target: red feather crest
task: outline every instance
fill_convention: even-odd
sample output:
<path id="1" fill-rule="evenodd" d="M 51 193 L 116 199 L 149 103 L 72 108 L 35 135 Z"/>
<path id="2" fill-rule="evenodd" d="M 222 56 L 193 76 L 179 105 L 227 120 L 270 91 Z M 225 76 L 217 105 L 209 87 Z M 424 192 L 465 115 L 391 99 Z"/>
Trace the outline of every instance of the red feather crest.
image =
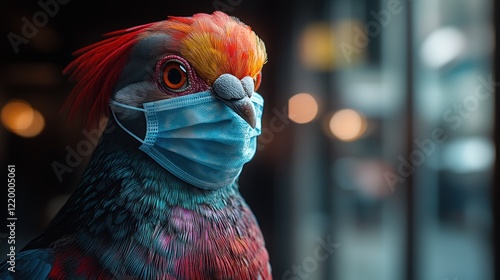
<path id="1" fill-rule="evenodd" d="M 126 63 L 132 48 L 139 40 L 139 35 L 155 23 L 146 24 L 105 34 L 108 38 L 104 40 L 85 47 L 73 53 L 77 57 L 64 69 L 63 74 L 68 75 L 70 79 L 77 80 L 76 84 L 62 109 L 66 112 L 69 121 L 86 116 L 87 116 L 87 127 L 93 127 L 97 125 L 101 117 L 105 116 L 109 116 L 109 100 L 112 95 L 117 81 Z"/>

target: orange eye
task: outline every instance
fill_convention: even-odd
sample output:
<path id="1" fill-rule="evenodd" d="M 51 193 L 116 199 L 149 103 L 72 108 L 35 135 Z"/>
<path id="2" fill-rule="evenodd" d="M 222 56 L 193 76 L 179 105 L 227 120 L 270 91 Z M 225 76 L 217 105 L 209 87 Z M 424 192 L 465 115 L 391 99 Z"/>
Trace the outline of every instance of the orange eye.
<path id="1" fill-rule="evenodd" d="M 176 91 L 183 90 L 187 86 L 188 82 L 188 75 L 186 69 L 183 65 L 178 62 L 172 61 L 174 62 L 169 62 L 164 66 L 162 76 L 164 84 L 171 90 Z"/>
<path id="2" fill-rule="evenodd" d="M 262 74 L 260 71 L 254 78 L 254 90 L 257 91 L 260 86 L 262 78 Z"/>

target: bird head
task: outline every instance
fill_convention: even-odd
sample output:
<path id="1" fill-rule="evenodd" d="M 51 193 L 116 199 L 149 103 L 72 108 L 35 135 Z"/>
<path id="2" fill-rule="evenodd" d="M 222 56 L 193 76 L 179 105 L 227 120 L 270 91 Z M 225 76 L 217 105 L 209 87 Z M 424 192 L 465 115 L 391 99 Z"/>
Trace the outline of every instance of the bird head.
<path id="1" fill-rule="evenodd" d="M 76 84 L 65 105 L 70 120 L 82 115 L 88 116 L 87 122 L 90 127 L 97 124 L 102 117 L 108 117 L 110 113 L 109 101 L 113 100 L 139 108 L 143 103 L 172 98 L 208 90 L 218 99 L 232 109 L 251 126 L 255 127 L 255 112 L 250 97 L 260 84 L 263 65 L 268 61 L 264 43 L 249 27 L 236 18 L 218 11 L 211 14 L 200 13 L 189 17 L 169 17 L 165 20 L 108 33 L 106 39 L 83 48 L 73 54 L 77 57 L 65 68 L 64 73 L 76 80 Z M 125 122 L 134 122 L 140 113 L 133 111 L 116 108 L 117 115 Z"/>

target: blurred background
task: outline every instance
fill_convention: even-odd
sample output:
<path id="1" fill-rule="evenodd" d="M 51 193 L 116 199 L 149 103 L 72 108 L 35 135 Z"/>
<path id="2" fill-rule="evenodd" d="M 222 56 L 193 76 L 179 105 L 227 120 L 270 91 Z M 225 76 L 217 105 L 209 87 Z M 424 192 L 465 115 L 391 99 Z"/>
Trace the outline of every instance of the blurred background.
<path id="1" fill-rule="evenodd" d="M 5 177 L 7 164 L 16 164 L 16 239 L 18 250 L 44 228 L 74 189 L 94 147 L 89 137 L 93 132 L 65 122 L 60 109 L 72 86 L 60 72 L 71 60 L 73 51 L 100 40 L 103 33 L 164 19 L 169 15 L 186 16 L 199 12 L 225 11 L 251 26 L 266 44 L 269 60 L 264 69 L 260 93 L 265 97 L 263 128 L 256 157 L 245 167 L 240 180 L 240 188 L 260 223 L 269 250 L 274 279 L 411 280 L 481 280 L 500 279 L 498 181 L 498 100 L 495 96 L 499 86 L 498 56 L 495 42 L 498 37 L 498 3 L 490 0 L 423 0 L 417 1 L 375 0 L 252 1 L 248 0 L 180 1 L 143 1 L 125 2 L 64 0 L 19 1 L 1 1 L 0 113 L 0 163 Z M 0 227 L 0 245 L 2 260 L 7 252 L 7 228 Z M 3 190 L 1 216 L 6 223 L 7 185 Z M 57 8 L 47 8 L 48 2 L 57 3 Z"/>

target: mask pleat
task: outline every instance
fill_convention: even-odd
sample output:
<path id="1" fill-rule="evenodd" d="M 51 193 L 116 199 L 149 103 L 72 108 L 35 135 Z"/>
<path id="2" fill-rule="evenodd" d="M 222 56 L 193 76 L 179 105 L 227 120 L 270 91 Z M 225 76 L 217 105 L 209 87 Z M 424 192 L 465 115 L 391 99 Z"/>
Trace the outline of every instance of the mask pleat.
<path id="1" fill-rule="evenodd" d="M 161 166 L 176 176 L 185 181 L 200 188 L 209 189 L 222 188 L 234 182 L 239 175 L 245 163 L 249 162 L 256 152 L 257 138 L 261 131 L 261 120 L 263 108 L 263 100 L 256 92 L 252 97 L 257 119 L 256 128 L 252 128 L 239 116 L 222 102 L 212 97 L 209 91 L 175 98 L 146 103 L 144 105 L 147 127 L 152 129 L 147 129 L 144 144 L 139 148 L 152 158 Z"/>

